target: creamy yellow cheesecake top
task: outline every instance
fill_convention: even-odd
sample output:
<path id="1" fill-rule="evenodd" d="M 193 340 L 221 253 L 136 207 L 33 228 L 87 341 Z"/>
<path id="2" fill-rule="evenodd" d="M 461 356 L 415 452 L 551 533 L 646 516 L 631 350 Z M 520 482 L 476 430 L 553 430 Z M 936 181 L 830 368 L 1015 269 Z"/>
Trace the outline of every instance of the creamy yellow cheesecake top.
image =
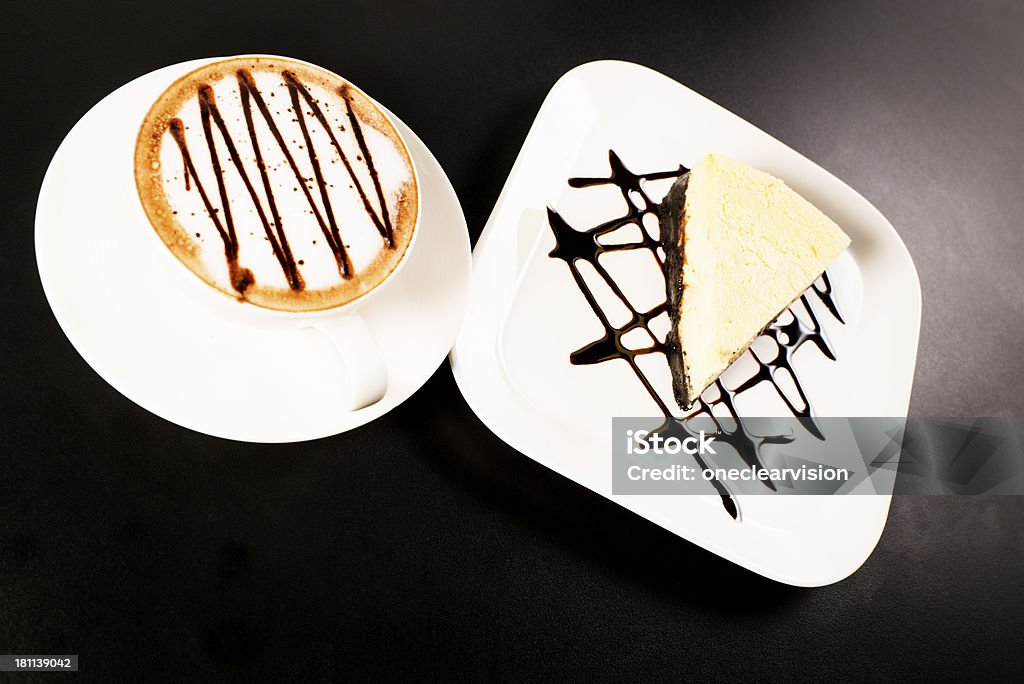
<path id="1" fill-rule="evenodd" d="M 670 192 L 667 202 L 683 200 L 682 212 L 672 214 L 679 225 L 669 225 L 669 236 L 682 258 L 668 258 L 667 278 L 679 281 L 668 285 L 674 325 L 669 347 L 674 349 L 673 371 L 677 401 L 688 408 L 779 314 L 812 285 L 830 263 L 850 244 L 850 238 L 828 217 L 776 177 L 719 154 L 708 154 L 679 182 L 686 194 Z"/>

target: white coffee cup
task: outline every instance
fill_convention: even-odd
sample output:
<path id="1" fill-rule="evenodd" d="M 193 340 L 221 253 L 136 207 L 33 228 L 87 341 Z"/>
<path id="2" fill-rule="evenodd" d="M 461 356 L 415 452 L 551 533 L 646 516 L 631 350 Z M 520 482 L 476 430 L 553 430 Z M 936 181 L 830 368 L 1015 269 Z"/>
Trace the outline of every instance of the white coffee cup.
<path id="1" fill-rule="evenodd" d="M 419 193 L 417 192 L 416 217 L 409 240 L 397 264 L 378 284 L 350 301 L 329 308 L 312 311 L 290 311 L 259 306 L 244 299 L 227 294 L 198 276 L 178 258 L 153 228 L 141 204 L 137 201 L 140 227 L 153 238 L 147 242 L 163 256 L 158 258 L 162 272 L 175 288 L 186 294 L 194 305 L 245 326 L 253 326 L 265 329 L 313 329 L 329 338 L 339 355 L 347 377 L 338 381 L 348 386 L 347 399 L 342 409 L 357 410 L 379 402 L 386 394 L 388 385 L 387 370 L 380 346 L 360 311 L 383 290 L 394 283 L 418 242 L 419 227 L 421 223 Z M 296 59 L 269 55 L 245 55 L 240 57 L 276 60 L 307 65 L 312 68 L 328 73 L 370 101 L 408 151 L 408 146 L 395 123 L 376 103 L 348 80 L 325 69 Z M 419 188 L 419 174 L 411 154 L 408 159 L 414 187 Z M 226 57 L 210 63 L 231 60 L 239 57 Z"/>

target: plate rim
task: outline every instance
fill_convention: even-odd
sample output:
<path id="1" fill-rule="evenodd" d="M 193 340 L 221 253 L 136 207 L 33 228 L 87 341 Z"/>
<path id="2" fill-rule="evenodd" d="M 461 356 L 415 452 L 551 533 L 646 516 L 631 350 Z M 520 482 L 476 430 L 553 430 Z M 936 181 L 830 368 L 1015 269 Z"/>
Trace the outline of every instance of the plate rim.
<path id="1" fill-rule="evenodd" d="M 400 394 L 359 410 L 345 412 L 359 417 L 338 428 L 339 424 L 300 435 L 291 432 L 275 439 L 264 434 L 257 437 L 247 436 L 237 429 L 224 430 L 213 424 L 194 421 L 168 402 L 152 401 L 151 395 L 126 385 L 93 354 L 94 347 L 70 323 L 57 291 L 67 286 L 61 283 L 52 260 L 57 258 L 46 245 L 47 224 L 58 220 L 51 216 L 59 203 L 52 198 L 55 170 L 64 160 L 69 146 L 75 144 L 84 126 L 91 125 L 96 112 L 109 100 L 139 82 L 162 73 L 173 73 L 177 70 L 189 70 L 224 57 L 208 57 L 187 60 L 154 69 L 119 86 L 102 97 L 81 116 L 68 131 L 50 158 L 37 195 L 33 225 L 33 247 L 37 273 L 47 304 L 63 335 L 92 371 L 126 399 L 148 412 L 181 428 L 216 438 L 247 443 L 280 444 L 309 442 L 338 435 L 360 427 L 388 413 L 402 404 L 420 389 L 444 362 L 448 351 L 438 353 L 423 373 L 424 377 Z M 456 219 L 457 225 L 443 228 L 461 237 L 458 257 L 461 281 L 456 288 L 462 299 L 457 323 L 449 335 L 453 340 L 465 319 L 472 260 L 471 246 L 464 211 L 449 177 L 437 159 L 418 135 L 400 118 L 380 103 L 373 101 L 394 121 L 408 139 L 410 147 L 423 155 L 423 161 L 419 163 L 421 176 L 433 175 L 438 183 L 438 202 L 447 205 L 445 213 Z"/>
<path id="2" fill-rule="evenodd" d="M 911 256 L 898 232 L 880 211 L 854 189 L 830 172 L 760 128 L 672 78 L 648 67 L 623 60 L 596 60 L 576 66 L 557 79 L 543 101 L 474 249 L 474 270 L 467 318 L 449 356 L 456 382 L 468 405 L 494 434 L 521 453 L 535 461 L 679 536 L 753 571 L 784 583 L 800 586 L 822 586 L 841 580 L 856 571 L 870 556 L 882 535 L 888 518 L 891 496 L 873 497 L 884 500 L 884 513 L 863 558 L 847 571 L 830 575 L 781 572 L 777 569 L 759 567 L 711 539 L 696 534 L 692 527 L 683 532 L 654 512 L 644 512 L 625 504 L 633 497 L 615 496 L 579 479 L 557 465 L 557 460 L 537 455 L 515 432 L 507 415 L 509 404 L 517 403 L 526 410 L 535 411 L 532 406 L 522 406 L 522 402 L 502 401 L 505 406 L 498 410 L 494 390 L 482 391 L 474 384 L 474 372 L 464 359 L 474 357 L 467 349 L 469 335 L 492 319 L 497 323 L 487 331 L 493 331 L 492 342 L 499 344 L 499 333 L 512 299 L 504 301 L 505 295 L 515 293 L 515 277 L 507 283 L 508 292 L 500 291 L 502 302 L 494 304 L 491 315 L 484 321 L 475 318 L 474 302 L 479 286 L 478 266 L 485 258 L 504 218 L 504 208 L 517 188 L 518 180 L 532 155 L 533 147 L 551 108 L 557 105 L 562 89 L 582 74 L 609 69 L 639 72 L 648 78 L 655 77 L 669 87 L 686 89 L 688 95 L 702 99 L 728 116 L 737 118 L 815 167 L 845 187 L 858 202 L 861 210 L 871 212 L 897 250 L 896 257 L 903 265 L 910 277 L 913 324 L 911 328 L 912 349 L 907 397 L 908 409 L 920 335 L 921 299 L 920 280 Z M 499 277 L 492 273 L 489 277 L 492 283 Z M 523 269 L 521 264 L 512 269 L 517 273 Z M 505 263 L 501 271 L 510 271 Z"/>

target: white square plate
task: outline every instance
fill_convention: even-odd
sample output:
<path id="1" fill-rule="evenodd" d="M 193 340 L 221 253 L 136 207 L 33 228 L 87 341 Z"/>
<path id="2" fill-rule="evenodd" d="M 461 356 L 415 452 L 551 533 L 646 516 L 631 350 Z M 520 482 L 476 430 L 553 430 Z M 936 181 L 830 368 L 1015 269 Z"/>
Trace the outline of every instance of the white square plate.
<path id="1" fill-rule="evenodd" d="M 524 454 L 692 542 L 765 576 L 794 585 L 817 586 L 836 582 L 857 570 L 874 548 L 885 525 L 889 496 L 743 496 L 740 522 L 731 518 L 709 486 L 709 496 L 612 495 L 611 417 L 659 415 L 657 408 L 624 361 L 574 367 L 568 361 L 570 354 L 604 333 L 562 261 L 547 256 L 554 246 L 546 209 L 553 207 L 574 226 L 587 227 L 623 215 L 622 197 L 595 189 L 570 189 L 568 178 L 608 176 L 610 149 L 634 172 L 664 171 L 694 164 L 705 152 L 721 152 L 779 177 L 836 221 L 852 238 L 851 248 L 828 269 L 846 325 L 830 319 L 825 328 L 839 360 L 831 362 L 809 347 L 793 361 L 817 416 L 905 416 L 909 402 L 920 324 L 920 286 L 911 257 L 890 223 L 860 195 L 823 169 L 759 129 L 664 75 L 634 64 L 606 60 L 582 65 L 562 76 L 546 98 L 475 250 L 468 315 L 451 354 L 455 377 L 470 406 L 497 435 Z M 643 310 L 665 294 L 662 278 L 649 253 L 618 252 L 628 256 L 615 265 L 629 300 Z M 660 395 L 671 399 L 667 366 L 646 368 Z M 741 415 L 782 415 L 763 403 L 737 407 Z"/>

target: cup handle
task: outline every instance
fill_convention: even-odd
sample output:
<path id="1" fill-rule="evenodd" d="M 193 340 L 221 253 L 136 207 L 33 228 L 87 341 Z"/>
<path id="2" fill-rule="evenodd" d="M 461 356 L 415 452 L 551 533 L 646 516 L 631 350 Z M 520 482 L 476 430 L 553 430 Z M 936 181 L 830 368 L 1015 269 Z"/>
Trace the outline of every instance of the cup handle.
<path id="1" fill-rule="evenodd" d="M 312 327 L 328 337 L 336 348 L 344 366 L 349 379 L 348 409 L 354 411 L 371 405 L 383 399 L 387 389 L 387 370 L 380 348 L 365 320 L 357 314 L 347 314 L 317 321 Z"/>

